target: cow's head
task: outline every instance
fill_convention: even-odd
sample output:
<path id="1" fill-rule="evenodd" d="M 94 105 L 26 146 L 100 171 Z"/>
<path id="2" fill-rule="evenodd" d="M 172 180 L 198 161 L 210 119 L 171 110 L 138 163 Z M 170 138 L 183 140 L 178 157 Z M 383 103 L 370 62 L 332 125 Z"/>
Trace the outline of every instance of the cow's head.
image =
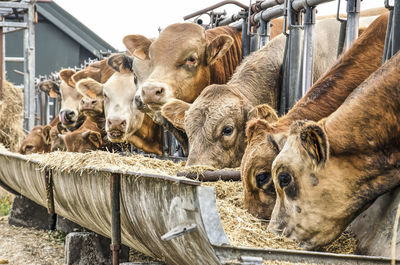
<path id="1" fill-rule="evenodd" d="M 103 59 L 105 60 L 98 61 L 91 64 L 87 67 L 75 73 L 72 77 L 72 79 L 74 83 L 75 84 L 81 80 L 87 78 L 91 78 L 101 83 L 105 83 L 111 76 L 114 72 L 114 71 L 107 63 L 107 59 Z"/>
<path id="2" fill-rule="evenodd" d="M 125 37 L 123 41 L 131 54 L 140 59 L 150 61 L 150 73 L 148 77 L 141 87 L 141 100 L 155 111 L 159 110 L 162 105 L 175 98 L 191 103 L 210 82 L 210 66 L 223 56 L 233 43 L 233 39 L 227 35 L 221 35 L 209 42 L 206 39 L 205 30 L 199 25 L 192 23 L 177 23 L 169 26 L 164 29 L 156 40 L 152 42 L 144 36 L 138 35 L 130 35 Z"/>
<path id="3" fill-rule="evenodd" d="M 25 138 L 20 147 L 19 152 L 19 153 L 23 154 L 42 153 L 49 152 L 50 150 L 50 134 L 51 126 L 49 125 L 44 126 L 38 125 L 39 126 L 35 126 Z"/>
<path id="4" fill-rule="evenodd" d="M 338 182 L 338 171 L 334 172 L 330 166 L 328 139 L 322 127 L 314 122 L 297 121 L 291 127 L 290 133 L 284 146 L 274 161 L 272 167 L 272 176 L 277 195 L 276 203 L 273 211 L 269 229 L 274 232 L 300 242 L 303 247 L 310 249 L 327 244 L 338 236 L 348 223 L 346 219 L 354 212 L 351 194 L 346 184 L 346 177 Z M 352 175 L 351 168 L 345 161 L 340 167 L 348 168 L 346 175 Z"/>
<path id="5" fill-rule="evenodd" d="M 53 98 L 57 98 L 60 96 L 60 92 L 59 83 L 56 82 L 51 80 L 46 80 L 41 82 L 40 82 L 38 86 L 40 90 L 47 94 L 48 96 Z"/>
<path id="6" fill-rule="evenodd" d="M 61 136 L 60 138 L 60 134 L 66 133 L 66 130 L 62 127 L 61 122 L 58 122 L 57 125 L 52 127 L 49 133 L 50 135 L 50 143 L 51 147 L 50 150 L 51 152 L 56 151 L 64 151 L 66 150 L 66 146 Z"/>
<path id="7" fill-rule="evenodd" d="M 246 146 L 245 135 L 245 123 L 252 117 L 258 115 L 257 109 L 265 108 L 272 119 L 278 119 L 275 113 L 269 106 L 264 105 L 254 109 L 249 102 L 241 94 L 236 88 L 228 85 L 211 85 L 205 89 L 192 105 L 179 100 L 173 100 L 162 107 L 162 115 L 176 127 L 185 131 L 188 136 L 189 142 L 189 153 L 187 165 L 209 165 L 217 168 L 234 167 L 238 167 Z"/>
<path id="8" fill-rule="evenodd" d="M 71 78 L 75 73 L 75 71 L 70 69 L 65 69 L 60 72 L 60 77 L 62 81 L 60 85 L 61 103 L 61 109 L 59 113 L 59 118 L 62 124 L 62 126 L 69 130 L 74 130 L 77 126 L 83 122 L 84 116 L 79 114 L 79 102 L 81 101 L 82 95 L 76 90 L 75 85 Z"/>
<path id="9" fill-rule="evenodd" d="M 117 54 L 109 57 L 108 64 L 116 71 L 107 82 L 102 84 L 90 78 L 81 80 L 77 83 L 77 87 L 81 94 L 91 98 L 98 98 L 104 100 L 104 111 L 106 119 L 106 123 L 105 127 L 109 139 L 113 142 L 123 142 L 140 128 L 143 122 L 144 114 L 137 109 L 136 104 L 134 104 L 134 97 L 136 90 L 137 77 L 132 70 L 133 59 L 127 55 L 121 54 Z"/>
<path id="10" fill-rule="evenodd" d="M 97 150 L 102 148 L 103 142 L 100 132 L 89 130 L 78 130 L 73 132 L 69 132 L 64 135 L 59 135 L 65 144 L 67 152 L 78 152 L 82 153 Z"/>

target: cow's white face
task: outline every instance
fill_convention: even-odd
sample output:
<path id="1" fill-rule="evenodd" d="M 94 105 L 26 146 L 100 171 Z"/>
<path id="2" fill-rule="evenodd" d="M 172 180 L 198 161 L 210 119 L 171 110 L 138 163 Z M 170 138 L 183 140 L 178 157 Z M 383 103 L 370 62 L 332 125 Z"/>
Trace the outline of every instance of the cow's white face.
<path id="1" fill-rule="evenodd" d="M 122 73 L 116 72 L 103 86 L 104 109 L 106 120 L 106 131 L 111 142 L 121 142 L 134 133 L 141 127 L 143 121 L 144 115 L 137 107 L 134 103 L 134 98 L 136 91 L 135 77 L 133 73 Z"/>
<path id="2" fill-rule="evenodd" d="M 82 95 L 73 87 L 62 81 L 60 85 L 61 103 L 61 108 L 59 113 L 59 117 L 63 127 L 69 129 L 75 127 L 80 117 L 79 108 L 79 102 L 81 101 Z"/>

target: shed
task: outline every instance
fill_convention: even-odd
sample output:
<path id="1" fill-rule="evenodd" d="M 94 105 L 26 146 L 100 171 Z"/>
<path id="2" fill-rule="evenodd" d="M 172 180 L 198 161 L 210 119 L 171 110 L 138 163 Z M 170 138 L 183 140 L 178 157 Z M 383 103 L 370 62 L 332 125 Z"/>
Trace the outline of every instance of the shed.
<path id="1" fill-rule="evenodd" d="M 35 26 L 36 65 L 35 68 L 36 76 L 43 75 L 47 75 L 62 68 L 77 66 L 81 65 L 85 60 L 92 59 L 101 59 L 104 52 L 116 52 L 116 49 L 110 45 L 58 5 L 52 1 L 39 0 L 36 5 L 38 17 L 38 22 Z M 23 57 L 23 31 L 18 31 L 5 34 L 5 57 Z M 14 70 L 23 71 L 23 62 L 6 62 L 7 79 L 16 84 L 23 84 L 23 76 L 16 73 Z M 7 20 L 14 21 L 18 20 L 18 17 L 10 16 Z"/>

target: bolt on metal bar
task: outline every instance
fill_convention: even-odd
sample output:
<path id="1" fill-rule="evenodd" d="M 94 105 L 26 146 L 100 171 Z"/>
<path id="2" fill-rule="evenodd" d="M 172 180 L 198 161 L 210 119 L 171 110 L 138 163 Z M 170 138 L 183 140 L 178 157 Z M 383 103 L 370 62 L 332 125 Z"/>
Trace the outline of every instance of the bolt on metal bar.
<path id="1" fill-rule="evenodd" d="M 307 6 L 305 10 L 304 21 L 304 34 L 303 55 L 302 78 L 302 96 L 304 96 L 308 89 L 312 86 L 313 80 L 313 64 L 314 46 L 315 40 L 314 33 L 315 23 L 316 9 L 313 7 Z"/>
<path id="2" fill-rule="evenodd" d="M 362 0 L 347 0 L 347 22 L 346 33 L 345 46 L 345 50 L 348 50 L 352 44 L 358 37 L 359 20 L 360 12 L 360 1 Z"/>
<path id="3" fill-rule="evenodd" d="M 112 265 L 119 265 L 119 252 L 121 248 L 121 233 L 120 210 L 120 182 L 121 174 L 117 173 L 112 173 L 111 176 L 110 186 L 111 190 L 111 200 L 112 214 L 111 218 L 112 218 L 111 222 L 112 228 L 111 226 L 112 234 L 111 239 L 112 239 L 111 243 L 110 248 L 112 252 Z"/>

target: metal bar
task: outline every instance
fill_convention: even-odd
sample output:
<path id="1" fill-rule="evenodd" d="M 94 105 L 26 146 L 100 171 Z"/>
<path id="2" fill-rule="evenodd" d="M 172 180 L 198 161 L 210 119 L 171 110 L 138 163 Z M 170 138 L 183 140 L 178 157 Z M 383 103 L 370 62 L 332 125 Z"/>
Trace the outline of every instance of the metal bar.
<path id="1" fill-rule="evenodd" d="M 34 17 L 34 5 L 30 4 L 27 12 L 24 16 L 25 22 L 29 23 L 27 28 L 24 33 L 24 55 L 25 59 L 24 68 L 24 113 L 25 129 L 29 131 L 34 127 L 35 115 L 35 85 L 34 81 L 35 75 L 35 40 Z"/>
<path id="2" fill-rule="evenodd" d="M 0 100 L 2 99 L 3 95 L 3 87 L 4 69 L 4 62 L 3 57 L 5 56 L 3 48 L 4 44 L 3 31 L 3 27 L 0 27 Z"/>
<path id="3" fill-rule="evenodd" d="M 26 28 L 28 27 L 28 23 L 24 22 L 10 22 L 6 21 L 8 22 L 0 22 L 0 27 L 5 27 L 22 28 Z"/>
<path id="4" fill-rule="evenodd" d="M 341 25 L 340 24 L 340 29 L 338 45 L 337 56 L 338 57 L 342 54 L 344 46 L 346 33 L 347 21 L 348 20 L 344 20 L 340 21 Z"/>
<path id="5" fill-rule="evenodd" d="M 201 181 L 215 181 L 222 180 L 226 181 L 229 180 L 236 181 L 240 181 L 241 179 L 240 171 L 228 170 L 220 170 L 210 171 L 206 170 L 206 171 L 200 173 L 196 172 L 179 172 L 178 171 L 177 176 L 185 177 Z"/>
<path id="6" fill-rule="evenodd" d="M 395 0 L 394 2 L 393 15 L 393 21 L 392 19 L 393 27 L 392 25 L 393 30 L 392 51 L 392 55 L 396 54 L 399 49 L 400 51 L 400 2 L 399 0 Z"/>
<path id="7" fill-rule="evenodd" d="M 313 82 L 313 65 L 314 45 L 315 41 L 314 32 L 315 24 L 316 8 L 307 6 L 305 11 L 304 20 L 304 33 L 303 56 L 302 79 L 302 96 L 304 96 L 308 89 L 312 86 Z"/>
<path id="8" fill-rule="evenodd" d="M 247 30 L 247 23 L 246 19 L 243 19 L 242 24 L 242 58 L 244 58 L 248 55 L 250 54 L 250 37 Z"/>
<path id="9" fill-rule="evenodd" d="M 57 216 L 55 212 L 54 200 L 53 185 L 53 174 L 51 169 L 47 168 L 45 170 L 45 184 L 46 190 L 47 208 L 49 216 L 49 230 L 55 230 L 56 228 L 56 224 Z"/>
<path id="10" fill-rule="evenodd" d="M 25 61 L 24 57 L 4 57 L 4 61 L 9 62 L 23 62 Z"/>
<path id="11" fill-rule="evenodd" d="M 231 24 L 231 23 L 239 20 L 243 17 L 242 16 L 239 12 L 238 14 L 234 14 L 231 16 L 225 18 L 217 23 L 217 26 L 223 26 Z"/>
<path id="12" fill-rule="evenodd" d="M 264 20 L 260 20 L 260 25 L 258 29 L 259 45 L 259 49 L 263 48 L 269 41 L 270 39 L 270 22 L 265 22 Z"/>
<path id="13" fill-rule="evenodd" d="M 391 21 L 393 21 L 393 9 L 391 9 L 389 15 L 385 39 L 384 50 L 382 58 L 382 64 L 390 58 L 389 53 L 390 55 L 392 51 L 391 48 L 392 37 L 391 39 L 392 31 L 392 25 Z"/>
<path id="14" fill-rule="evenodd" d="M 360 12 L 360 1 L 362 0 L 348 0 L 347 3 L 347 20 L 346 35 L 345 46 L 345 50 L 348 50 L 352 44 L 358 37 L 359 20 Z"/>
<path id="15" fill-rule="evenodd" d="M 235 247 L 219 246 L 213 245 L 217 255 L 221 260 L 222 264 L 233 264 L 228 262 L 231 260 L 238 259 L 242 256 L 262 257 L 265 261 L 283 261 L 301 263 L 331 264 L 362 265 L 390 264 L 391 259 L 386 257 L 364 256 L 359 255 L 337 254 L 308 251 L 290 250 L 268 249 L 269 250 L 240 247 Z M 400 260 L 396 260 L 396 264 L 400 264 Z"/>
<path id="16" fill-rule="evenodd" d="M 47 124 L 47 111 L 48 99 L 46 94 L 42 92 L 39 92 L 40 112 L 40 125 L 44 125 Z"/>
<path id="17" fill-rule="evenodd" d="M 258 25 L 256 24 L 260 22 L 260 19 L 267 21 L 269 21 L 273 19 L 284 15 L 285 6 L 283 4 L 281 5 L 275 6 L 271 8 L 260 12 L 253 15 L 251 21 L 253 26 Z"/>
<path id="18" fill-rule="evenodd" d="M 0 8 L 9 8 L 24 9 L 28 9 L 30 5 L 28 4 L 30 3 L 22 2 L 7 2 L 1 1 L 0 4 Z"/>
<path id="19" fill-rule="evenodd" d="M 112 232 L 111 239 L 112 239 L 110 247 L 112 251 L 112 265 L 119 265 L 119 251 L 121 247 L 121 233 L 120 210 L 120 174 L 112 174 L 110 183 L 111 193 L 112 218 L 111 223 L 112 227 L 111 228 Z"/>
<path id="20" fill-rule="evenodd" d="M 314 7 L 318 5 L 323 3 L 335 1 L 333 0 L 293 0 L 292 3 L 292 8 L 296 11 L 298 12 L 299 11 L 306 8 L 307 6 Z"/>
<path id="21" fill-rule="evenodd" d="M 253 4 L 252 7 L 252 11 L 254 12 L 258 12 L 262 10 L 265 10 L 269 8 L 277 5 L 285 3 L 284 2 L 284 0 L 264 0 L 264 1 L 257 3 Z"/>
<path id="22" fill-rule="evenodd" d="M 183 17 L 184 20 L 187 20 L 196 16 L 201 15 L 207 12 L 225 5 L 229 4 L 233 4 L 238 6 L 248 11 L 249 7 L 237 1 L 231 0 L 225 0 L 227 1 L 223 1 L 208 7 L 195 12 L 190 14 Z"/>

